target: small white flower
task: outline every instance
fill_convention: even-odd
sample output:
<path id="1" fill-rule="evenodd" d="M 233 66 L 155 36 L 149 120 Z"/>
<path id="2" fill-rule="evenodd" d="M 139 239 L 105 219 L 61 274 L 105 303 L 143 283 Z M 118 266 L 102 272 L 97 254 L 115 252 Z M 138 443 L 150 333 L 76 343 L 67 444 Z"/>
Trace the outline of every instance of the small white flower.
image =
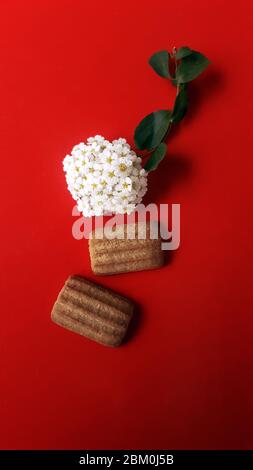
<path id="1" fill-rule="evenodd" d="M 63 163 L 63 167 L 66 177 L 68 188 L 77 204 L 78 209 L 85 216 L 102 215 L 108 213 L 130 214 L 141 201 L 147 190 L 147 174 L 141 165 L 141 160 L 130 147 L 126 140 L 122 138 L 110 142 L 100 135 L 96 135 L 87 139 L 87 143 L 81 143 L 73 147 L 71 154 L 65 157 Z"/>

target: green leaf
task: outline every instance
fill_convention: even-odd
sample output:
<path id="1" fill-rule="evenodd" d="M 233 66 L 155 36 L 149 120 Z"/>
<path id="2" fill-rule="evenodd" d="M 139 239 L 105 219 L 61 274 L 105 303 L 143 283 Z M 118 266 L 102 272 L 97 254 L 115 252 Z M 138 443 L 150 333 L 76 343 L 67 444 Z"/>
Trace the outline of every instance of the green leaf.
<path id="1" fill-rule="evenodd" d="M 180 48 L 179 48 L 176 54 L 176 59 L 179 60 L 183 59 L 185 57 L 189 56 L 192 52 L 193 51 L 189 48 L 185 46 L 184 46 Z"/>
<path id="2" fill-rule="evenodd" d="M 170 78 L 169 67 L 169 55 L 168 51 L 164 50 L 155 53 L 150 57 L 149 62 L 150 65 L 158 75 L 164 78 Z"/>
<path id="3" fill-rule="evenodd" d="M 163 141 L 156 149 L 154 152 L 145 164 L 144 169 L 148 172 L 155 170 L 164 157 L 167 151 L 167 146 Z"/>
<path id="4" fill-rule="evenodd" d="M 176 98 L 173 111 L 172 114 L 172 119 L 171 117 L 172 122 L 177 123 L 181 121 L 185 115 L 187 111 L 188 103 L 186 88 L 186 84 L 182 84 L 181 86 L 180 84 L 179 92 Z"/>
<path id="5" fill-rule="evenodd" d="M 141 150 L 147 149 L 150 150 L 158 146 L 167 132 L 171 118 L 171 111 L 167 110 L 161 110 L 152 113 L 146 116 L 139 124 L 135 130 L 134 138 L 136 147 Z"/>
<path id="6" fill-rule="evenodd" d="M 207 67 L 210 62 L 204 55 L 193 50 L 191 54 L 183 58 L 177 68 L 176 79 L 178 83 L 186 83 L 191 81 L 198 77 Z"/>

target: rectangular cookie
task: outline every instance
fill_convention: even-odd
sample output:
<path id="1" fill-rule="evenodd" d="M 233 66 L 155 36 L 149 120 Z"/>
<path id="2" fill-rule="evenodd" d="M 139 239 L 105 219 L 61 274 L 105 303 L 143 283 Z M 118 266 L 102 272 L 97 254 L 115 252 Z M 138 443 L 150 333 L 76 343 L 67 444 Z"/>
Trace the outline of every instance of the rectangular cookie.
<path id="1" fill-rule="evenodd" d="M 92 232 L 89 242 L 89 247 L 92 271 L 98 275 L 106 275 L 120 273 L 153 269 L 163 266 L 164 262 L 164 253 L 161 247 L 161 239 L 159 229 L 157 239 L 152 239 L 151 223 L 142 223 L 125 224 L 118 229 L 124 238 L 120 238 L 108 239 L 102 228 L 97 229 Z M 131 239 L 128 238 L 130 235 Z"/>
<path id="2" fill-rule="evenodd" d="M 64 286 L 60 292 L 52 310 L 51 317 L 54 322 L 61 326 L 104 345 L 115 347 L 120 345 L 126 333 L 131 318 L 133 313 L 133 303 L 127 299 L 80 276 L 75 275 L 68 278 Z"/>

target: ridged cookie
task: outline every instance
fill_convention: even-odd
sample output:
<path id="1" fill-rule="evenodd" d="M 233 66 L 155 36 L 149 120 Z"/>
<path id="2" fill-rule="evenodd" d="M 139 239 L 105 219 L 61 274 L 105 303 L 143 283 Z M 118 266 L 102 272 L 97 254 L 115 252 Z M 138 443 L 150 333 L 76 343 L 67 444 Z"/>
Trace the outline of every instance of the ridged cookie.
<path id="1" fill-rule="evenodd" d="M 69 276 L 54 305 L 51 316 L 52 320 L 59 325 L 104 345 L 115 347 L 120 345 L 126 333 L 131 318 L 133 313 L 133 303 L 129 300 L 80 276 Z"/>
<path id="2" fill-rule="evenodd" d="M 118 228 L 119 232 L 123 238 L 108 239 L 102 228 L 93 231 L 89 241 L 89 247 L 91 262 L 91 266 L 94 273 L 98 275 L 105 275 L 128 272 L 135 271 L 139 271 L 158 268 L 164 265 L 164 253 L 161 247 L 161 238 L 159 232 L 157 239 L 150 238 L 153 236 L 150 223 L 142 223 L 127 224 L 120 226 L 123 228 Z"/>

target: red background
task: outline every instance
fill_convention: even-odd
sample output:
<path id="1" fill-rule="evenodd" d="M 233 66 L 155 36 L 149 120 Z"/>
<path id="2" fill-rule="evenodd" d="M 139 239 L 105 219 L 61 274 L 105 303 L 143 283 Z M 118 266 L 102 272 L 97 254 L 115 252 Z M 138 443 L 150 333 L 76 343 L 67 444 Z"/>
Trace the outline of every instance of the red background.
<path id="1" fill-rule="evenodd" d="M 251 0 L 238 2 L 193 0 L 124 1 L 90 2 L 78 0 L 1 1 L 0 40 L 1 217 L 0 440 L 0 448 L 109 448 L 173 448 L 177 449 L 252 448 L 253 441 L 252 318 L 252 128 L 252 38 L 250 33 L 252 12 Z M 96 279 L 103 284 L 136 300 L 140 307 L 139 321 L 128 343 L 116 350 L 106 348 L 62 329 L 51 323 L 50 312 L 59 290 L 70 273 L 80 273 L 92 279 L 87 242 L 74 240 L 71 233 L 73 200 L 67 191 L 62 168 L 62 160 L 75 144 L 98 133 L 111 139 L 124 136 L 133 144 L 133 131 L 140 119 L 150 111 L 172 105 L 175 91 L 171 85 L 157 76 L 146 63 L 152 52 L 174 46 L 186 45 L 205 53 L 213 64 L 190 88 L 191 101 L 189 114 L 169 141 L 169 155 L 156 172 L 149 176 L 149 201 L 181 204 L 182 238 L 181 246 L 164 269 Z"/>

